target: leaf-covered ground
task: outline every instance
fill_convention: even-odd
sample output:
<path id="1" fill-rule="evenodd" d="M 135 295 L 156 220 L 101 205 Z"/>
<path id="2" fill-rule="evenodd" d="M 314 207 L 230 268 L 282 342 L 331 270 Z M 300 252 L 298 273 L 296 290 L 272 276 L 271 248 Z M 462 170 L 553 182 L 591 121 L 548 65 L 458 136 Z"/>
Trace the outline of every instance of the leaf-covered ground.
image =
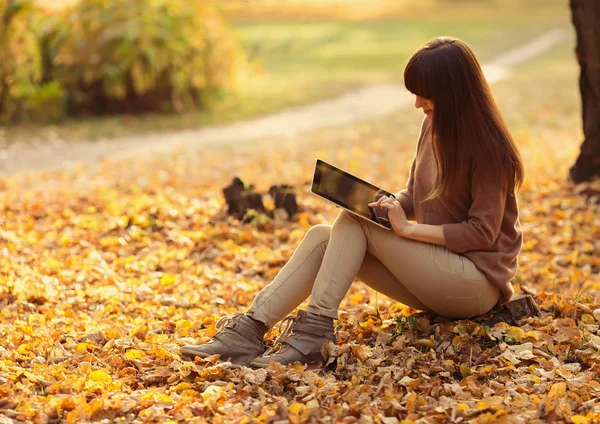
<path id="1" fill-rule="evenodd" d="M 277 274 L 311 225 L 333 221 L 338 210 L 309 193 L 308 185 L 317 156 L 390 189 L 404 187 L 422 115 L 409 109 L 381 121 L 210 151 L 177 152 L 169 156 L 134 162 L 106 162 L 98 173 L 81 169 L 3 180 L 0 186 L 0 422 L 118 422 L 173 421 L 231 423 L 260 422 L 446 422 L 600 422 L 600 254 L 600 182 L 574 186 L 564 178 L 577 153 L 581 135 L 575 65 L 569 44 L 517 72 L 510 81 L 493 87 L 524 156 L 528 176 L 519 197 L 525 240 L 515 287 L 533 292 L 544 317 L 524 319 L 514 327 L 500 324 L 488 329 L 467 320 L 452 321 L 417 313 L 356 282 L 341 306 L 337 345 L 329 345 L 327 368 L 283 367 L 255 370 L 210 360 L 182 361 L 177 352 L 182 344 L 208 341 L 220 316 L 247 309 L 254 295 Z M 225 216 L 221 190 L 235 174 L 265 193 L 271 184 L 290 183 L 296 186 L 302 212 L 292 221 L 243 224 Z M 277 334 L 276 327 L 267 335 L 270 343 Z"/>

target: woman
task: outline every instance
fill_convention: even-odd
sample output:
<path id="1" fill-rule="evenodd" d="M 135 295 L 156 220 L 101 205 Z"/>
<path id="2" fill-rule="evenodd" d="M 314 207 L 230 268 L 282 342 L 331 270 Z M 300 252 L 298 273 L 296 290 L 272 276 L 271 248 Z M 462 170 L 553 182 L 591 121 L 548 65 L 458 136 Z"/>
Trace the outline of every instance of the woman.
<path id="1" fill-rule="evenodd" d="M 296 362 L 309 363 L 321 360 L 321 346 L 329 340 L 335 341 L 333 322 L 340 304 L 355 277 L 378 291 L 411 307 L 454 318 L 468 318 L 486 313 L 496 305 L 507 302 L 514 292 L 510 282 L 518 267 L 517 256 L 523 243 L 515 191 L 523 181 L 523 167 L 518 150 L 497 107 L 474 52 L 460 39 L 441 37 L 431 40 L 411 57 L 404 72 L 405 87 L 416 96 L 415 107 L 423 109 L 425 116 L 406 188 L 393 197 L 384 196 L 369 205 L 386 209 L 394 231 L 389 231 L 345 211 L 338 215 L 333 225 L 316 225 L 309 230 L 289 261 L 272 282 L 257 295 L 247 312 L 224 318 L 217 324 L 221 330 L 206 345 L 181 347 L 183 355 L 205 357 L 216 354 L 235 363 L 265 368 L 272 360 L 286 365 Z M 310 294 L 311 299 L 307 310 L 286 318 L 288 325 L 275 344 L 282 342 L 279 352 L 265 351 L 263 336 L 268 329 L 301 304 Z"/>

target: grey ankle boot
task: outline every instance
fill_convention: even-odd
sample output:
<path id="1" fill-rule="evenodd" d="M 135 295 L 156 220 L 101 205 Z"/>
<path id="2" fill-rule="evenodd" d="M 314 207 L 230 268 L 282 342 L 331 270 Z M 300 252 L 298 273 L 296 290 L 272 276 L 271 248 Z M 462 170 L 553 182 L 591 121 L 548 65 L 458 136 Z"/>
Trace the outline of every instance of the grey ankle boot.
<path id="1" fill-rule="evenodd" d="M 258 321 L 243 313 L 237 313 L 232 316 L 223 317 L 217 322 L 216 326 L 220 331 L 213 338 L 203 345 L 187 345 L 180 348 L 180 354 L 193 358 L 196 356 L 203 358 L 216 354 L 220 355 L 219 359 L 231 362 L 235 364 L 241 364 L 246 365 L 253 359 L 265 352 L 266 348 L 263 337 L 268 329 L 266 325 Z"/>
<path id="2" fill-rule="evenodd" d="M 267 367 L 271 361 L 277 362 L 285 365 L 297 362 L 307 364 L 322 361 L 321 346 L 329 340 L 335 342 L 336 339 L 333 325 L 333 319 L 329 317 L 317 315 L 306 311 L 300 310 L 297 316 L 291 315 L 286 318 L 282 321 L 282 326 L 285 321 L 289 322 L 284 332 L 281 333 L 274 346 L 262 355 L 250 362 L 250 367 Z M 279 352 L 273 353 L 274 349 L 279 343 L 283 343 Z"/>

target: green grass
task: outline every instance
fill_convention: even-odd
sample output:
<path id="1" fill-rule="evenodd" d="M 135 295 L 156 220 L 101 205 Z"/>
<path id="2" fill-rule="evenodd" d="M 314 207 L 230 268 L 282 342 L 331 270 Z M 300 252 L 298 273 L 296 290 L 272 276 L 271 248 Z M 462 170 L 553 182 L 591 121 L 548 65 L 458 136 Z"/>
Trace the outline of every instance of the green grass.
<path id="1" fill-rule="evenodd" d="M 37 138 L 88 139 L 194 128 L 252 118 L 277 111 L 289 106 L 300 105 L 335 96 L 358 86 L 386 81 L 401 82 L 403 69 L 410 55 L 430 38 L 441 35 L 451 35 L 462 39 L 473 47 L 482 62 L 500 53 L 528 41 L 543 31 L 553 27 L 569 25 L 569 11 L 567 5 L 550 1 L 543 11 L 529 9 L 517 13 L 513 10 L 478 9 L 478 14 L 466 13 L 462 17 L 459 9 L 453 9 L 451 15 L 441 10 L 419 18 L 412 17 L 359 22 L 347 21 L 251 21 L 234 23 L 235 29 L 252 65 L 241 75 L 237 92 L 223 93 L 210 112 L 201 111 L 182 114 L 151 115 L 136 117 L 129 116 L 71 119 L 58 125 L 26 125 L 7 128 L 5 134 L 10 140 Z"/>

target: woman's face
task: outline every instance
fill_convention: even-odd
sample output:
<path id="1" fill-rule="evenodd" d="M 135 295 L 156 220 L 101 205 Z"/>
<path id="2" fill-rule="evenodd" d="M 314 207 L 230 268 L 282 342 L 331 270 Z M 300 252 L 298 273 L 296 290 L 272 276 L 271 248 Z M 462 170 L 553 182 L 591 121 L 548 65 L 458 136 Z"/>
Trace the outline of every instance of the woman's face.
<path id="1" fill-rule="evenodd" d="M 415 102 L 415 106 L 417 109 L 422 108 L 424 113 L 431 119 L 433 116 L 434 105 L 432 101 L 430 100 L 425 99 L 417 95 L 416 98 Z"/>

